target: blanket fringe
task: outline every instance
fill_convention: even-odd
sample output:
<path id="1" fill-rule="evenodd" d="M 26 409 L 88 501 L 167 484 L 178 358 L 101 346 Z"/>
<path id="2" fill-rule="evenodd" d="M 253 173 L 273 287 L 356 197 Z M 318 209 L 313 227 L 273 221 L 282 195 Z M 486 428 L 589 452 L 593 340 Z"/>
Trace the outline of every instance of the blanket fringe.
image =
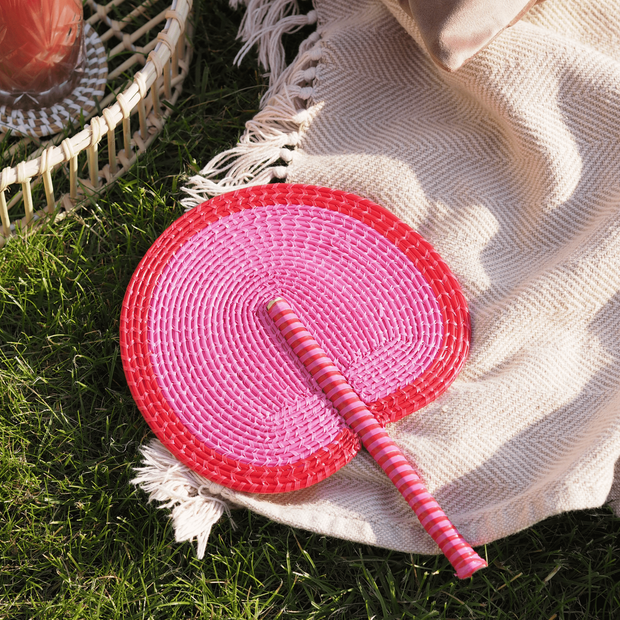
<path id="1" fill-rule="evenodd" d="M 236 56 L 234 62 L 238 65 L 254 45 L 258 45 L 258 59 L 260 64 L 268 73 L 271 82 L 277 81 L 285 67 L 285 51 L 282 42 L 283 35 L 292 33 L 297 31 L 305 26 L 315 24 L 317 20 L 316 11 L 312 10 L 305 15 L 300 15 L 297 0 L 247 0 L 247 9 L 239 30 L 238 37 L 245 43 Z M 232 0 L 231 5 L 237 7 L 238 1 Z"/>
<path id="2" fill-rule="evenodd" d="M 149 501 L 164 502 L 158 507 L 171 509 L 171 515 L 176 542 L 197 540 L 197 557 L 201 560 L 204 556 L 208 539 L 213 526 L 226 511 L 230 519 L 231 504 L 221 497 L 215 497 L 211 490 L 213 484 L 178 461 L 158 440 L 154 439 L 146 446 L 141 449 L 144 466 L 135 469 L 138 475 L 131 482 L 149 494 Z"/>
<path id="3" fill-rule="evenodd" d="M 197 175 L 190 178 L 184 190 L 188 196 L 180 202 L 189 210 L 213 196 L 250 186 L 266 184 L 275 179 L 287 179 L 287 166 L 295 156 L 295 150 L 301 139 L 301 128 L 312 116 L 309 102 L 314 93 L 312 85 L 316 75 L 315 67 L 321 56 L 320 34 L 315 32 L 301 44 L 298 55 L 291 65 L 284 70 L 284 51 L 281 40 L 284 33 L 291 32 L 308 23 L 316 23 L 316 12 L 312 11 L 306 16 L 287 14 L 298 9 L 296 1 L 288 0 L 246 0 L 247 10 L 238 35 L 246 43 L 238 55 L 238 60 L 256 43 L 259 48 L 259 58 L 264 67 L 270 69 L 270 86 L 261 101 L 261 110 L 246 126 L 245 131 L 236 146 L 217 155 Z M 236 7 L 241 0 L 232 0 L 231 4 Z"/>

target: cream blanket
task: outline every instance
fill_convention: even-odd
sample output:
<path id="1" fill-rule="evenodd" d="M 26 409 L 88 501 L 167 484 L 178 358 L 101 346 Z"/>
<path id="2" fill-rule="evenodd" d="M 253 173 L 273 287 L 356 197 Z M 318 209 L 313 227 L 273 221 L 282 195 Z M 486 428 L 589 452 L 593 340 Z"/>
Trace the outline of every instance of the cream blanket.
<path id="1" fill-rule="evenodd" d="M 547 0 L 457 72 L 450 74 L 436 67 L 416 42 L 416 28 L 395 0 L 317 0 L 310 16 L 267 17 L 269 4 L 286 8 L 281 0 L 250 0 L 243 35 L 249 44 L 262 43 L 262 60 L 273 70 L 269 99 L 236 148 L 213 161 L 192 184 L 189 207 L 221 191 L 277 178 L 347 190 L 384 205 L 429 240 L 456 274 L 470 304 L 473 329 L 471 354 L 460 377 L 439 400 L 388 429 L 419 471 L 434 496 L 463 535 L 474 545 L 491 542 L 560 512 L 609 504 L 620 514 L 620 406 L 620 14 L 616 0 Z M 228 503 L 243 506 L 283 523 L 329 535 L 408 552 L 435 553 L 439 551 L 397 491 L 365 452 L 330 478 L 306 490 L 274 496 L 249 496 L 216 486 L 176 464 L 157 444 L 151 444 L 137 482 L 172 508 L 179 540 L 197 537 L 202 552 L 211 526 Z M 278 37 L 284 30 L 316 21 L 317 33 L 302 45 L 297 62 L 284 72 Z"/>

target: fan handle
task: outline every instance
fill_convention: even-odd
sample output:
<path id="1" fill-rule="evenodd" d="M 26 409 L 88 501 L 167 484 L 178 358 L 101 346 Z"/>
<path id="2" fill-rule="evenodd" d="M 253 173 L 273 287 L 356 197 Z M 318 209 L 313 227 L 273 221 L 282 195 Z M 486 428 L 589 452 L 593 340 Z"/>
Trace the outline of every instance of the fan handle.
<path id="1" fill-rule="evenodd" d="M 476 553 L 457 531 L 398 447 L 362 401 L 304 326 L 291 307 L 284 299 L 279 298 L 270 302 L 267 307 L 268 313 L 294 352 L 350 427 L 360 438 L 364 446 L 385 472 L 414 511 L 421 524 L 437 544 L 455 569 L 459 579 L 469 578 L 478 570 L 487 566 L 486 562 Z"/>

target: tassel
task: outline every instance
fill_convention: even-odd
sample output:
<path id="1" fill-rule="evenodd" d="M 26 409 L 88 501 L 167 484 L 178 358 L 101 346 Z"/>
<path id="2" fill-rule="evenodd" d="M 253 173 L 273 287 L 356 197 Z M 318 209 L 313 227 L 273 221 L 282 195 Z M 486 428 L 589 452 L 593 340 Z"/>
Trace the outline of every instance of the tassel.
<path id="1" fill-rule="evenodd" d="M 215 156 L 199 174 L 189 179 L 189 187 L 183 188 L 189 197 L 180 202 L 189 209 L 203 202 L 209 197 L 244 187 L 269 183 L 273 178 L 286 178 L 286 167 L 274 165 L 280 160 L 287 163 L 293 159 L 293 151 L 286 147 L 295 147 L 300 141 L 299 127 L 308 117 L 308 110 L 296 108 L 296 99 L 292 95 L 303 95 L 298 89 L 291 92 L 285 88 L 284 93 L 272 99 L 269 104 L 250 121 L 246 125 L 246 131 L 236 146 Z M 218 181 L 213 179 L 224 176 Z"/>
<path id="2" fill-rule="evenodd" d="M 311 83 L 315 80 L 315 67 L 322 54 L 319 33 L 314 33 L 300 45 L 299 55 L 272 85 L 261 100 L 262 110 L 246 125 L 246 129 L 236 146 L 217 155 L 196 175 L 190 178 L 184 190 L 189 196 L 180 201 L 188 210 L 200 204 L 212 196 L 255 185 L 267 184 L 274 179 L 286 179 L 287 165 L 294 159 L 295 151 L 301 140 L 301 131 L 304 124 L 309 121 L 319 107 L 308 105 L 314 93 Z"/>
<path id="3" fill-rule="evenodd" d="M 234 62 L 238 65 L 254 45 L 258 45 L 258 61 L 269 73 L 270 85 L 278 79 L 285 67 L 285 52 L 282 40 L 283 34 L 291 34 L 305 26 L 314 24 L 317 20 L 316 11 L 312 10 L 306 15 L 293 14 L 286 16 L 289 5 L 293 5 L 293 10 L 297 9 L 296 2 L 292 3 L 288 0 L 276 0 L 263 17 L 259 12 L 258 18 L 247 22 L 240 32 L 240 37 L 245 43 L 236 55 Z M 245 16 L 250 16 L 250 6 Z"/>
<path id="4" fill-rule="evenodd" d="M 149 501 L 164 502 L 158 507 L 171 509 L 171 515 L 176 542 L 197 540 L 197 558 L 203 559 L 207 543 L 212 527 L 225 512 L 231 519 L 230 512 L 231 504 L 222 497 L 217 497 L 213 494 L 219 487 L 179 462 L 158 440 L 154 439 L 146 446 L 141 449 L 144 465 L 135 469 L 138 475 L 131 482 L 149 494 Z"/>

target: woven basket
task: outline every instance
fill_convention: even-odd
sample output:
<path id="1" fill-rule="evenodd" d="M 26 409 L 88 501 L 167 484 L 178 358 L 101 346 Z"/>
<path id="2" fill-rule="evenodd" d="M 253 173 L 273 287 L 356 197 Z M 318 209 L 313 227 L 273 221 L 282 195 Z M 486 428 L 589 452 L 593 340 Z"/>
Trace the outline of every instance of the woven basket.
<path id="1" fill-rule="evenodd" d="M 85 22 L 97 31 L 106 48 L 110 69 L 107 82 L 108 94 L 99 102 L 100 116 L 93 116 L 81 131 L 72 136 L 67 135 L 71 128 L 44 142 L 34 137 L 17 139 L 3 152 L 4 162 L 20 160 L 18 164 L 5 167 L 0 174 L 0 248 L 13 235 L 21 231 L 31 230 L 54 215 L 72 211 L 87 197 L 97 193 L 124 174 L 147 149 L 161 131 L 181 92 L 183 82 L 188 72 L 192 54 L 191 40 L 192 26 L 188 19 L 193 0 L 173 0 L 171 4 L 156 0 L 145 0 L 140 3 L 122 0 L 113 0 L 103 7 L 92 0 L 87 0 L 85 7 Z M 84 152 L 88 179 L 80 176 L 78 162 Z M 68 191 L 59 197 L 55 193 L 55 185 L 66 190 L 68 176 Z M 140 67 L 129 84 L 127 76 Z M 44 192 L 36 190 L 42 183 Z M 101 141 L 104 153 L 99 153 Z M 154 32 L 163 25 L 155 37 Z"/>

